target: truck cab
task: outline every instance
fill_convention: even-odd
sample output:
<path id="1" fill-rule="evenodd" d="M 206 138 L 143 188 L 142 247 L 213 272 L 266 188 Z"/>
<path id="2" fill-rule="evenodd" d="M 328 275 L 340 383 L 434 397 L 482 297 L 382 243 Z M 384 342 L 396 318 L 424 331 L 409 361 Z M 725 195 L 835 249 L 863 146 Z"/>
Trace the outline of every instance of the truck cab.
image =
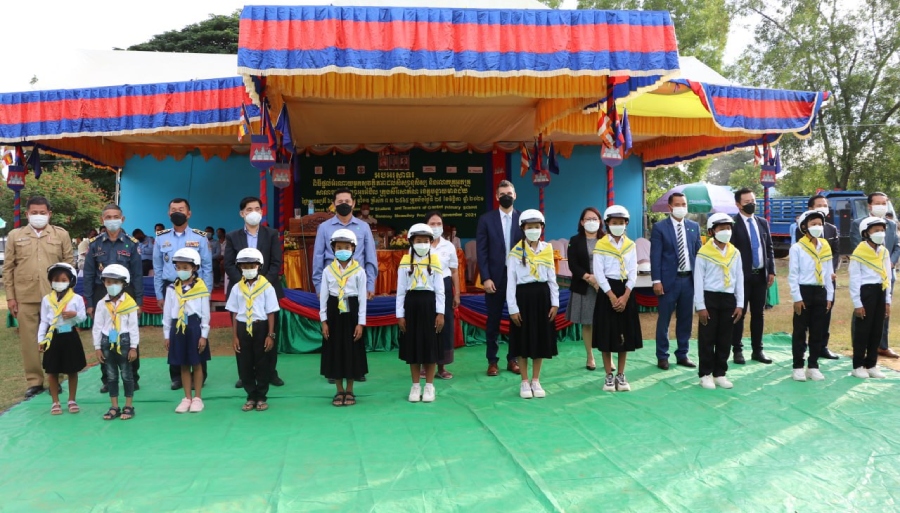
<path id="1" fill-rule="evenodd" d="M 835 225 L 840 235 L 839 248 L 841 255 L 850 254 L 854 250 L 850 246 L 850 228 L 853 220 L 868 215 L 867 195 L 861 191 L 825 191 L 820 193 L 829 200 L 830 212 L 826 221 Z M 778 259 L 787 256 L 791 243 L 790 227 L 795 221 L 798 216 L 807 210 L 809 196 L 794 196 L 770 198 L 770 220 L 774 250 Z M 893 213 L 893 208 L 889 203 L 889 211 Z"/>

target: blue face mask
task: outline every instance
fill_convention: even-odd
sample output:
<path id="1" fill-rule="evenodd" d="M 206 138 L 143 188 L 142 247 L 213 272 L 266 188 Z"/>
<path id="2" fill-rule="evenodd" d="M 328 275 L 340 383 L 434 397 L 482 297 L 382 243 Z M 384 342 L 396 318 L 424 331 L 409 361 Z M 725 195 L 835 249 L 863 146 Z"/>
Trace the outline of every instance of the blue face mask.
<path id="1" fill-rule="evenodd" d="M 339 261 L 344 262 L 348 261 L 352 256 L 352 254 L 353 254 L 351 250 L 338 250 L 335 252 L 335 256 Z"/>

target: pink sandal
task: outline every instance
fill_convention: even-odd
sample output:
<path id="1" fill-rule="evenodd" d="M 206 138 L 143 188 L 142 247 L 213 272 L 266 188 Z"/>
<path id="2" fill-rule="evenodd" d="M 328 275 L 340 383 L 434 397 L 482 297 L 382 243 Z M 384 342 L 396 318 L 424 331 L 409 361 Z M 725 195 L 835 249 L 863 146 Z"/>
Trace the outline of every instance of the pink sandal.
<path id="1" fill-rule="evenodd" d="M 71 400 L 67 402 L 68 411 L 69 413 L 74 414 L 79 413 L 80 409 L 78 405 L 75 400 Z"/>
<path id="2" fill-rule="evenodd" d="M 59 415 L 63 414 L 61 406 L 59 402 L 53 402 L 52 406 L 50 411 L 51 415 Z"/>

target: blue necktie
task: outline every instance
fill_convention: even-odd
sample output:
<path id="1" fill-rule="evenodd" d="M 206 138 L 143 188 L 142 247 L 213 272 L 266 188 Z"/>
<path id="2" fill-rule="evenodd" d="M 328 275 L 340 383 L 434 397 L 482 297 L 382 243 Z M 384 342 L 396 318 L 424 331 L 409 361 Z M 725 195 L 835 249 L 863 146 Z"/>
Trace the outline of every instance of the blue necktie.
<path id="1" fill-rule="evenodd" d="M 758 269 L 761 267 L 759 255 L 759 251 L 760 247 L 758 235 L 755 225 L 751 217 L 748 221 L 750 236 L 750 240 L 752 255 L 752 265 L 754 269 Z"/>

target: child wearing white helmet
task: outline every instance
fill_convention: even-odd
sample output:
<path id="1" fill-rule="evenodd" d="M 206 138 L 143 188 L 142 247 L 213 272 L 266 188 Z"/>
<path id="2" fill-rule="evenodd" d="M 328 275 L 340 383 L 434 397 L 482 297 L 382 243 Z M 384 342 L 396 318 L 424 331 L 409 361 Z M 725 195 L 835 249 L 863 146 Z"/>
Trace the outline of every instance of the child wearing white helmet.
<path id="1" fill-rule="evenodd" d="M 410 253 L 403 256 L 399 266 L 396 302 L 396 315 L 401 333 L 399 339 L 399 357 L 410 366 L 412 385 L 408 398 L 410 402 L 433 402 L 436 396 L 433 380 L 437 361 L 440 357 L 439 335 L 444 326 L 445 293 L 442 269 L 438 255 L 432 252 L 433 231 L 427 224 L 417 223 L 409 229 Z M 424 392 L 420 384 L 420 371 L 423 365 L 425 369 L 426 379 Z"/>
<path id="2" fill-rule="evenodd" d="M 707 221 L 708 241 L 698 251 L 694 266 L 694 305 L 699 317 L 698 336 L 698 347 L 699 359 L 698 372 L 701 386 L 706 389 L 724 388 L 729 390 L 733 386 L 726 376 L 731 346 L 733 327 L 742 317 L 744 301 L 744 277 L 740 252 L 730 243 L 734 219 L 723 213 L 717 213 L 710 216 Z"/>
<path id="3" fill-rule="evenodd" d="M 808 210 L 798 217 L 798 227 L 802 237 L 790 248 L 788 281 L 794 308 L 792 341 L 793 363 L 792 378 L 796 381 L 805 381 L 809 379 L 816 381 L 825 380 L 819 368 L 818 359 L 825 345 L 828 328 L 829 313 L 832 307 L 834 295 L 832 253 L 830 244 L 823 238 L 825 214 L 817 210 Z M 803 361 L 807 346 L 809 350 L 808 362 Z M 804 372 L 804 363 L 807 367 Z"/>
<path id="4" fill-rule="evenodd" d="M 132 280 L 128 269 L 118 264 L 111 264 L 103 269 L 101 275 L 108 294 L 98 303 L 95 313 L 92 333 L 97 359 L 104 367 L 107 377 L 107 383 L 111 406 L 103 418 L 108 421 L 117 418 L 128 420 L 134 417 L 135 411 L 133 405 L 134 381 L 131 363 L 136 359 L 140 339 L 138 314 L 139 308 L 135 301 L 123 288 Z M 126 401 L 124 408 L 120 409 L 118 400 L 120 375 L 121 375 Z"/>
<path id="5" fill-rule="evenodd" d="M 338 229 L 331 235 L 330 246 L 336 258 L 323 271 L 319 289 L 321 331 L 323 336 L 320 369 L 323 376 L 334 381 L 337 390 L 332 400 L 332 406 L 351 406 L 357 404 L 354 392 L 354 378 L 368 373 L 366 349 L 363 337 L 363 329 L 366 323 L 367 277 L 365 270 L 353 257 L 358 242 L 355 235 L 350 229 Z"/>
<path id="6" fill-rule="evenodd" d="M 852 375 L 858 378 L 885 378 L 877 365 L 877 353 L 882 336 L 884 324 L 890 315 L 891 295 L 891 273 L 890 252 L 884 245 L 887 223 L 882 217 L 867 217 L 860 222 L 859 229 L 862 240 L 850 257 L 849 270 L 849 289 L 854 308 L 853 324 L 851 330 L 853 353 L 853 368 Z"/>
<path id="7" fill-rule="evenodd" d="M 202 390 L 204 376 L 202 363 L 210 360 L 210 350 L 208 344 L 210 325 L 210 292 L 205 282 L 198 276 L 201 260 L 199 253 L 193 248 L 181 248 L 175 252 L 172 258 L 176 271 L 177 279 L 166 288 L 163 315 L 163 334 L 165 347 L 168 352 L 168 365 L 180 367 L 181 381 L 185 396 L 175 409 L 175 413 L 198 412 L 203 411 Z M 192 398 L 192 384 L 195 394 Z"/>
<path id="8" fill-rule="evenodd" d="M 624 234 L 631 218 L 626 208 L 620 205 L 613 205 L 606 209 L 603 217 L 608 233 L 598 241 L 593 251 L 593 269 L 597 284 L 595 288 L 598 292 L 593 321 L 593 346 L 602 352 L 606 375 L 603 391 L 631 391 L 630 385 L 625 376 L 627 353 L 643 347 L 641 330 L 636 302 L 631 293 L 635 285 L 637 273 L 636 245 Z M 612 356 L 614 352 L 618 354 L 617 375 L 612 364 Z"/>
<path id="9" fill-rule="evenodd" d="M 37 335 L 38 350 L 43 354 L 42 363 L 49 382 L 49 392 L 52 398 L 51 415 L 58 415 L 62 413 L 59 397 L 59 374 L 67 374 L 69 390 L 67 408 L 70 413 L 79 413 L 79 407 L 76 402 L 78 374 L 87 365 L 83 347 L 75 325 L 87 319 L 84 299 L 73 291 L 77 280 L 75 268 L 66 263 L 57 263 L 48 268 L 48 277 L 53 291 L 42 299 L 40 311 L 40 322 Z"/>
<path id="10" fill-rule="evenodd" d="M 559 290 L 556 278 L 554 257 L 552 245 L 540 240 L 545 224 L 545 218 L 539 210 L 529 209 L 520 214 L 519 221 L 525 237 L 512 248 L 507 258 L 507 291 L 506 296 L 511 324 L 510 328 L 511 354 L 517 355 L 521 378 L 520 397 L 527 399 L 545 397 L 546 393 L 539 382 L 543 359 L 550 359 L 558 354 L 555 325 L 559 302 Z M 533 360 L 531 382 L 528 375 L 528 358 Z"/>
<path id="11" fill-rule="evenodd" d="M 247 396 L 246 401 L 242 407 L 242 411 L 265 411 L 269 408 L 267 397 L 270 381 L 271 363 L 266 353 L 275 349 L 276 335 L 274 329 L 276 312 L 280 310 L 275 290 L 265 277 L 259 275 L 259 269 L 264 261 L 262 253 L 254 248 L 244 248 L 236 255 L 236 264 L 242 273 L 242 278 L 232 289 L 226 302 L 226 310 L 232 313 L 233 339 L 233 349 L 237 355 L 239 376 Z"/>

